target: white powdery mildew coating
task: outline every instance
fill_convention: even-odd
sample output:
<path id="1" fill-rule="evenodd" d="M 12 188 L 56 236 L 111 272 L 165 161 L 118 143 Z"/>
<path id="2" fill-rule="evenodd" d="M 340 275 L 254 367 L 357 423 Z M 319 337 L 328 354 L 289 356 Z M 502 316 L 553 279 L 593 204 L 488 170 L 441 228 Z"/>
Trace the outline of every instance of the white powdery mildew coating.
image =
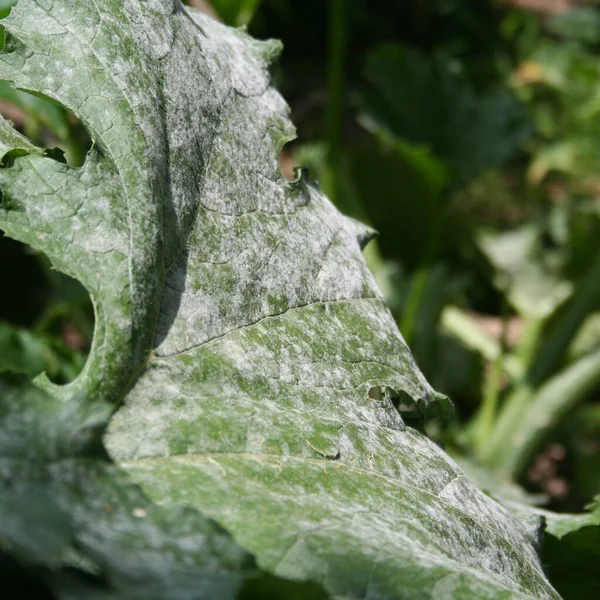
<path id="1" fill-rule="evenodd" d="M 384 385 L 417 393 L 424 393 L 418 377 L 405 368 L 410 358 L 393 329 L 376 329 L 368 341 L 359 327 L 352 328 L 351 319 L 363 326 L 362 312 L 388 314 L 379 299 L 334 302 L 293 309 L 283 315 L 268 317 L 187 353 L 154 362 L 132 391 L 126 405 L 112 423 L 113 436 L 120 429 L 129 430 L 134 419 L 137 423 L 134 432 L 121 442 L 118 453 L 123 457 L 166 456 L 179 453 L 250 451 L 335 456 L 340 453 L 340 434 L 347 424 L 352 430 L 357 422 L 399 430 L 404 428 L 400 416 L 390 402 L 368 398 L 369 387 Z M 336 333 L 320 337 L 328 326 Z M 376 448 L 364 448 L 368 454 Z"/>
<path id="2" fill-rule="evenodd" d="M 514 520 L 512 515 L 489 497 L 479 492 L 462 472 L 461 474 L 444 487 L 439 496 L 448 502 L 458 505 L 467 501 L 475 514 L 479 514 L 486 521 L 493 522 L 496 529 L 507 539 L 517 537 L 521 543 L 530 561 L 535 562 L 537 558 L 534 548 L 527 542 L 530 537 L 529 531 L 522 527 L 518 532 L 514 532 Z"/>
<path id="3" fill-rule="evenodd" d="M 242 544 L 258 554 L 262 565 L 288 577 L 309 577 L 323 582 L 336 597 L 426 598 L 431 587 L 443 588 L 441 581 L 453 574 L 462 576 L 461 594 L 479 598 L 557 598 L 547 586 L 535 564 L 514 560 L 512 539 L 506 539 L 492 528 L 423 489 L 392 478 L 383 477 L 356 466 L 297 457 L 221 454 L 176 456 L 168 460 L 150 459 L 124 463 L 149 492 L 167 502 L 191 504 L 225 524 Z M 522 588 L 515 581 L 528 582 Z M 248 526 L 260 522 L 260 527 Z"/>
<path id="4" fill-rule="evenodd" d="M 3 23 L 15 40 L 11 51 L 0 55 L 0 77 L 24 89 L 43 94 L 70 108 L 88 129 L 96 145 L 81 171 L 40 158 L 15 159 L 15 169 L 22 167 L 21 190 L 8 169 L 0 184 L 11 201 L 24 207 L 29 221 L 24 225 L 22 215 L 10 210 L 2 212 L 3 227 L 12 235 L 45 251 L 58 268 L 79 279 L 88 289 L 95 305 L 97 326 L 93 349 L 83 374 L 69 390 L 107 399 L 117 398 L 124 382 L 147 352 L 157 308 L 154 299 L 161 281 L 160 258 L 160 235 L 165 173 L 165 135 L 161 118 L 160 75 L 149 47 L 134 46 L 129 30 L 137 29 L 130 23 L 139 15 L 131 2 L 108 1 L 101 12 L 98 3 L 47 2 L 22 0 Z M 49 387 L 57 396 L 71 392 Z"/>
<path id="5" fill-rule="evenodd" d="M 308 188 L 303 193 L 303 205 L 288 214 L 268 214 L 255 210 L 251 214 L 234 217 L 201 212 L 196 230 L 192 235 L 192 244 L 185 255 L 185 265 L 177 264 L 168 272 L 163 305 L 177 314 L 162 311 L 158 332 L 166 336 L 156 351 L 159 356 L 167 356 L 186 351 L 243 326 L 252 324 L 265 317 L 284 313 L 290 309 L 316 303 L 368 297 L 379 297 L 379 293 L 361 257 L 354 229 L 347 226 L 346 220 L 314 189 Z"/>
<path id="6" fill-rule="evenodd" d="M 83 281 L 96 304 L 97 327 L 90 359 L 76 385 L 90 396 L 114 399 L 135 373 L 140 376 L 111 424 L 107 445 L 160 501 L 192 503 L 223 522 L 258 555 L 259 561 L 287 575 L 320 579 L 333 593 L 367 593 L 387 599 L 414 580 L 416 596 L 435 584 L 440 594 L 452 587 L 496 593 L 529 591 L 536 597 L 553 597 L 531 550 L 514 521 L 477 491 L 430 441 L 405 428 L 389 397 L 377 401 L 368 395 L 372 386 L 407 393 L 423 411 L 441 403 L 416 367 L 362 259 L 359 244 L 366 231 L 342 215 L 305 179 L 286 183 L 278 169 L 278 152 L 294 134 L 283 99 L 270 85 L 269 62 L 278 50 L 275 42 L 258 42 L 198 15 L 192 19 L 172 0 L 79 2 L 22 0 L 5 23 L 16 41 L 12 52 L 0 55 L 0 77 L 51 97 L 73 110 L 89 130 L 96 144 L 83 169 L 75 170 L 31 153 L 0 173 L 7 204 L 0 217 L 9 232 L 45 251 L 61 269 Z M 0 128 L 3 153 L 24 146 L 4 124 Z M 462 579 L 443 584 L 456 571 Z M 372 569 L 356 568 L 367 559 Z"/>
<path id="7" fill-rule="evenodd" d="M 242 54 L 240 43 L 249 44 L 240 34 L 206 21 L 201 21 L 204 34 L 198 35 L 202 56 L 197 68 L 211 94 L 198 94 L 198 85 L 187 97 L 199 107 L 190 117 L 193 128 L 180 117 L 173 124 L 171 150 L 198 146 L 201 163 L 188 169 L 178 169 L 171 179 L 175 206 L 187 208 L 175 211 L 180 220 L 192 214 L 198 216 L 190 229 L 187 247 L 169 265 L 156 342 L 158 355 L 166 356 L 185 351 L 266 316 L 281 313 L 291 308 L 318 302 L 379 295 L 359 253 L 355 230 L 318 192 L 303 182 L 286 183 L 280 174 L 277 159 L 277 148 L 293 136 L 293 128 L 285 117 L 287 109 L 279 94 L 269 87 L 266 61 L 260 54 L 271 47 L 252 42 L 250 48 L 258 50 L 249 61 L 247 48 Z M 174 84 L 180 70 L 184 82 L 176 88 L 181 91 L 189 79 L 189 62 L 199 60 L 193 53 L 188 64 L 167 71 Z M 176 179 L 191 173 L 199 177 L 192 185 L 177 185 Z M 191 200 L 184 195 L 191 189 L 195 194 Z M 188 237 L 188 227 L 178 237 Z"/>
<path id="8" fill-rule="evenodd" d="M 6 120 L 1 114 L 0 116 L 0 162 L 3 162 L 7 154 L 15 150 L 25 153 L 42 154 L 41 150 L 35 147 L 29 140 L 13 129 L 11 122 Z"/>
<path id="9" fill-rule="evenodd" d="M 452 568 L 461 570 L 491 595 L 498 591 L 477 569 L 483 560 L 486 571 L 509 588 L 524 576 L 521 560 L 507 552 L 511 538 L 525 543 L 509 518 L 496 522 L 490 509 L 480 524 L 477 509 L 489 502 L 472 486 L 441 504 L 434 500 L 463 476 L 432 443 L 405 429 L 392 404 L 368 398 L 369 387 L 380 386 L 404 391 L 415 398 L 426 398 L 430 391 L 411 358 L 359 254 L 357 226 L 339 213 L 316 189 L 302 181 L 287 184 L 278 173 L 276 152 L 290 132 L 279 95 L 264 86 L 261 69 L 245 66 L 252 90 L 240 90 L 236 77 L 245 59 L 234 50 L 234 67 L 227 62 L 230 48 L 211 38 L 220 28 L 202 19 L 201 48 L 220 71 L 215 93 L 198 101 L 210 114 L 210 98 L 219 98 L 220 105 L 209 154 L 203 156 L 196 220 L 189 224 L 188 245 L 168 267 L 157 338 L 156 358 L 130 393 L 126 403 L 113 420 L 107 442 L 115 458 L 122 460 L 149 486 L 164 501 L 188 489 L 198 493 L 188 500 L 228 524 L 267 564 L 270 551 L 279 571 L 290 576 L 305 576 L 323 553 L 304 548 L 302 560 L 297 559 L 298 546 L 280 556 L 276 547 L 252 546 L 251 537 L 264 535 L 265 519 L 244 510 L 254 492 L 290 508 L 291 499 L 305 499 L 305 506 L 283 511 L 273 536 L 298 540 L 322 525 L 313 508 L 347 506 L 323 529 L 343 548 L 343 536 L 352 534 L 346 544 L 360 545 L 366 559 L 372 554 L 376 569 L 383 569 L 382 550 L 427 571 L 460 557 Z M 409 500 L 373 493 L 390 511 L 368 509 L 368 494 L 356 499 L 356 511 L 347 512 L 348 489 L 333 487 L 319 494 L 303 477 L 286 483 L 278 499 L 262 475 L 231 477 L 220 463 L 224 456 L 245 465 L 245 456 L 301 460 L 308 472 L 316 459 L 329 459 L 372 478 L 385 477 Z M 532 563 L 524 568 L 540 595 L 547 595 L 544 580 L 529 546 L 525 554 Z M 181 462 L 194 466 L 189 484 L 182 477 L 157 474 L 162 464 L 173 470 Z M 220 481 L 201 485 L 207 469 Z M 345 561 L 338 549 L 329 548 L 326 554 Z M 179 131 L 177 145 L 189 133 Z M 247 525 L 261 522 L 261 531 Z M 211 501 L 222 508 L 211 512 Z M 330 588 L 340 592 L 338 580 Z M 369 585 L 377 589 L 377 576 Z"/>

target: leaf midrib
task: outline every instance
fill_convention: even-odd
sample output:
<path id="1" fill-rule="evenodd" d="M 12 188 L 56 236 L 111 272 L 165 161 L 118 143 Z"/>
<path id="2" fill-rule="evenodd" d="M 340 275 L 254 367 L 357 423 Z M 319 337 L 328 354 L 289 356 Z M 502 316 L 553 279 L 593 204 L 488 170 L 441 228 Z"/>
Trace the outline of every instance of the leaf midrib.
<path id="1" fill-rule="evenodd" d="M 365 301 L 376 301 L 381 305 L 385 306 L 385 302 L 379 296 L 359 296 L 361 297 L 343 298 L 331 300 L 310 302 L 302 305 L 292 306 L 281 312 L 263 316 L 253 322 L 243 324 L 228 331 L 220 335 L 180 351 L 169 354 L 158 354 L 156 348 L 151 362 L 167 361 L 171 359 L 216 343 L 241 330 L 259 325 L 262 322 L 271 319 L 277 319 L 294 311 L 319 306 L 325 307 L 338 304 Z"/>
<path id="2" fill-rule="evenodd" d="M 152 457 L 131 459 L 116 461 L 125 468 L 138 464 L 161 463 L 169 463 L 173 461 L 184 463 L 204 460 L 217 462 L 213 457 L 220 457 L 243 458 L 276 462 L 287 461 L 305 462 L 334 467 L 382 479 L 400 487 L 410 488 L 435 499 L 441 502 L 449 508 L 459 512 L 496 535 L 500 535 L 498 531 L 489 527 L 486 523 L 474 520 L 473 516 L 454 504 L 449 503 L 446 499 L 426 489 L 376 471 L 353 466 L 338 460 L 293 455 L 267 454 L 260 454 L 248 452 L 212 452 L 208 453 L 177 454 L 166 457 Z M 455 481 L 461 477 L 467 477 L 459 472 L 455 472 L 454 477 L 443 486 L 439 493 L 440 494 Z"/>

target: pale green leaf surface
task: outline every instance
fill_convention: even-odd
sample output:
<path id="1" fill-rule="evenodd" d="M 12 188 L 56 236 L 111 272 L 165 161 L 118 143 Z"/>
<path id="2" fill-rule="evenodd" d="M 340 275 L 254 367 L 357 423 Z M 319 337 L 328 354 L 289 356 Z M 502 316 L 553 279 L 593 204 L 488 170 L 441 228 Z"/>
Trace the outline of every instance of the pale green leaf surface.
<path id="1" fill-rule="evenodd" d="M 563 13 L 552 16 L 548 21 L 547 26 L 551 32 L 565 38 L 579 41 L 588 44 L 597 44 L 600 40 L 600 16 L 596 10 L 592 7 L 577 7 Z"/>
<path id="2" fill-rule="evenodd" d="M 67 580 L 63 567 L 75 567 L 89 576 L 78 579 L 82 598 L 96 591 L 117 599 L 171 600 L 244 598 L 245 593 L 254 592 L 253 598 L 274 599 L 282 597 L 323 600 L 326 595 L 311 583 L 301 586 L 266 575 L 257 569 L 251 556 L 233 541 L 221 527 L 190 509 L 161 507 L 154 504 L 103 453 L 100 437 L 110 408 L 107 404 L 93 404 L 76 398 L 65 402 L 52 399 L 38 389 L 29 387 L 8 387 L 0 382 L 0 547 L 28 565 L 44 569 L 42 577 L 58 598 L 68 598 L 75 582 Z"/>
<path id="3" fill-rule="evenodd" d="M 514 308 L 522 315 L 539 319 L 546 318 L 574 292 L 572 284 L 559 276 L 553 268 L 536 258 L 540 245 L 539 239 L 541 234 L 538 227 L 526 225 L 514 230 L 499 234 L 490 232 L 480 235 L 479 245 L 497 271 L 496 282 L 497 287 L 506 292 L 508 299 Z"/>
<path id="4" fill-rule="evenodd" d="M 517 389 L 507 403 L 507 407 L 495 425 L 495 429 L 487 442 L 485 459 L 488 465 L 504 474 L 521 473 L 526 466 L 528 459 L 532 456 L 542 440 L 548 435 L 552 427 L 579 402 L 586 398 L 597 385 L 600 380 L 600 350 L 597 349 L 573 363 L 551 377 L 536 390 L 526 385 Z"/>
<path id="5" fill-rule="evenodd" d="M 191 505 L 225 525 L 257 558 L 260 565 L 285 576 L 316 579 L 341 598 L 557 597 L 545 579 L 534 550 L 516 520 L 475 488 L 434 443 L 405 426 L 393 401 L 403 407 L 413 402 L 425 416 L 448 411 L 447 399 L 434 393 L 418 370 L 361 256 L 360 245 L 368 236 L 367 229 L 342 216 L 306 178 L 287 183 L 278 171 L 278 150 L 294 135 L 285 104 L 270 84 L 268 68 L 279 45 L 257 41 L 199 15 L 189 18 L 180 4 L 165 0 L 91 3 L 22 0 L 4 23 L 14 39 L 11 53 L 0 56 L 0 76 L 69 107 L 89 130 L 95 144 L 84 166 L 77 170 L 31 153 L 0 173 L 4 198 L 0 221 L 9 234 L 46 252 L 57 267 L 84 283 L 96 308 L 96 330 L 90 357 L 81 377 L 64 389 L 41 383 L 59 397 L 84 392 L 92 401 L 125 399 L 123 407 L 113 416 L 106 441 L 110 452 L 153 499 L 163 503 Z"/>

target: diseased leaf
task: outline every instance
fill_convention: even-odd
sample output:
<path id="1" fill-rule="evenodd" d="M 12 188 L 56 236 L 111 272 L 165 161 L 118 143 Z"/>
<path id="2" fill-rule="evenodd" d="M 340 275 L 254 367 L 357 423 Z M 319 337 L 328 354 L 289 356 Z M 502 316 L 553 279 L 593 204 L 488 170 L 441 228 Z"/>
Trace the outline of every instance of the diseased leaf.
<path id="1" fill-rule="evenodd" d="M 58 598 L 70 598 L 74 588 L 82 594 L 101 593 L 111 598 L 188 599 L 238 598 L 254 590 L 257 598 L 291 597 L 322 599 L 326 597 L 313 585 L 299 585 L 262 574 L 254 565 L 252 557 L 235 543 L 219 526 L 190 509 L 170 509 L 153 505 L 120 469 L 111 464 L 102 450 L 100 437 L 109 409 L 108 405 L 94 404 L 76 400 L 60 403 L 34 388 L 11 388 L 0 384 L 0 545 L 25 563 L 42 569 L 42 579 Z"/>
<path id="2" fill-rule="evenodd" d="M 38 383 L 65 404 L 87 410 L 124 399 L 124 406 L 112 417 L 105 441 L 110 452 L 153 499 L 165 505 L 191 505 L 226 526 L 266 569 L 295 579 L 316 579 L 337 597 L 420 598 L 429 597 L 558 598 L 542 573 L 534 548 L 516 520 L 476 488 L 433 442 L 404 425 L 400 412 L 417 408 L 424 417 L 447 414 L 450 403 L 431 389 L 418 370 L 362 258 L 360 249 L 372 232 L 340 214 L 305 176 L 287 183 L 278 170 L 278 150 L 294 135 L 285 104 L 270 83 L 268 68 L 280 45 L 256 41 L 168 0 L 85 3 L 22 0 L 4 22 L 12 37 L 10 52 L 0 56 L 0 77 L 69 107 L 88 129 L 95 143 L 83 168 L 75 169 L 38 154 L 7 129 L 7 152 L 26 152 L 0 173 L 3 200 L 0 222 L 9 234 L 44 251 L 59 269 L 80 280 L 89 291 L 96 309 L 96 330 L 90 357 L 81 375 L 69 386 L 58 388 L 41 379 Z M 96 477 L 98 495 L 110 493 L 120 475 L 113 469 Z"/>

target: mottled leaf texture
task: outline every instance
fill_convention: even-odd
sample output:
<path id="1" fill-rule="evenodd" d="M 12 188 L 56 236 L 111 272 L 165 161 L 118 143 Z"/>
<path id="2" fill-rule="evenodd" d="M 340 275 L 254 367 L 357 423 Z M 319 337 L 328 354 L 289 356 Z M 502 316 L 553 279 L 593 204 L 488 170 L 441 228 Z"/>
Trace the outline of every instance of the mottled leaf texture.
<path id="1" fill-rule="evenodd" d="M 4 22 L 11 38 L 0 60 L 0 77 L 70 108 L 88 129 L 95 143 L 84 166 L 76 170 L 42 155 L 3 124 L 4 151 L 12 156 L 0 173 L 3 200 L 1 222 L 8 234 L 46 252 L 57 268 L 80 280 L 89 291 L 96 309 L 96 330 L 90 357 L 80 377 L 62 389 L 39 379 L 39 384 L 64 403 L 81 396 L 89 403 L 122 401 L 104 440 L 110 453 L 157 503 L 194 507 L 221 524 L 270 571 L 293 579 L 318 581 L 338 598 L 558 598 L 544 577 L 530 539 L 516 520 L 475 488 L 435 444 L 403 423 L 400 411 L 417 409 L 424 417 L 446 414 L 449 401 L 433 392 L 419 372 L 362 259 L 361 248 L 371 234 L 365 227 L 341 215 L 303 175 L 290 184 L 278 172 L 278 151 L 294 134 L 284 102 L 270 84 L 269 66 L 281 48 L 275 42 L 259 42 L 167 0 L 90 1 L 22 0 Z"/>
<path id="2" fill-rule="evenodd" d="M 238 546 L 221 527 L 188 508 L 167 508 L 154 505 L 103 452 L 100 436 L 109 411 L 108 405 L 90 403 L 76 398 L 66 401 L 52 399 L 39 389 L 0 385 L 0 549 L 0 569 L 6 598 L 31 597 L 31 577 L 25 582 L 13 581 L 6 557 L 32 568 L 56 599 L 107 598 L 128 600 L 242 599 L 248 597 L 276 600 L 282 598 L 324 600 L 325 596 L 315 585 L 282 581 L 258 571 L 251 556 Z"/>

